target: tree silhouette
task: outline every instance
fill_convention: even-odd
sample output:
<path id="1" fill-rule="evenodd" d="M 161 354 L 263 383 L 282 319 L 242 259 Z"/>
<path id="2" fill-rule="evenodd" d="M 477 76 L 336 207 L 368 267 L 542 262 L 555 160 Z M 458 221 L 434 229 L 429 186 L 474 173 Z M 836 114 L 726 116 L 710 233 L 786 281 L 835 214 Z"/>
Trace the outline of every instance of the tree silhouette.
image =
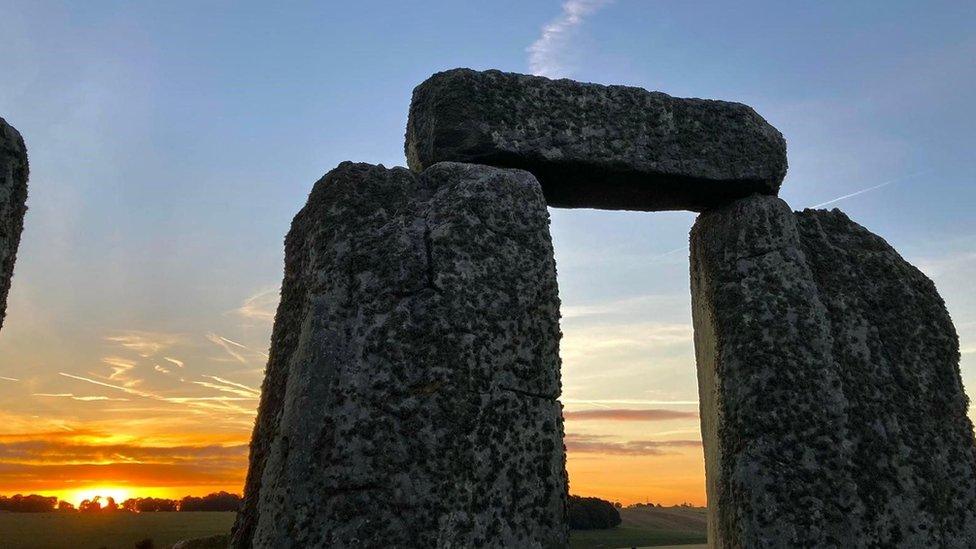
<path id="1" fill-rule="evenodd" d="M 615 527 L 621 523 L 621 518 L 617 507 L 609 501 L 593 497 L 583 497 L 570 495 L 568 502 L 568 516 L 570 528 L 576 530 L 605 529 Z"/>
<path id="2" fill-rule="evenodd" d="M 49 497 L 32 494 L 26 495 L 17 494 L 10 497 L 0 496 L 0 511 L 17 512 L 48 512 L 53 511 L 57 502 L 57 497 Z"/>

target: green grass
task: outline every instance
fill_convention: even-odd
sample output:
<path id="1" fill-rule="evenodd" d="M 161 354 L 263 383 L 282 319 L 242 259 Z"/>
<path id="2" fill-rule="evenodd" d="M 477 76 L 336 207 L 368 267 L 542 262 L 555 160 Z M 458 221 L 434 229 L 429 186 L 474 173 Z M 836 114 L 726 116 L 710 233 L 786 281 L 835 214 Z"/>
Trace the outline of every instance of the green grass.
<path id="1" fill-rule="evenodd" d="M 185 513 L 150 513 L 138 514 L 120 513 L 95 515 L 71 513 L 0 513 L 0 547 L 7 549 L 38 549 L 70 547 L 80 549 L 133 549 L 135 543 L 146 538 L 152 538 L 156 549 L 167 549 L 175 542 L 190 538 L 198 538 L 227 533 L 234 522 L 234 513 L 189 512 Z M 637 547 L 706 543 L 704 509 L 686 508 L 641 508 L 621 510 L 622 524 L 612 530 L 572 531 L 570 547 L 575 549 Z"/>
<path id="2" fill-rule="evenodd" d="M 171 544 L 184 539 L 202 537 L 228 532 L 233 524 L 235 512 L 180 512 L 131 514 L 127 513 L 88 514 L 68 513 L 0 513 L 0 547 L 12 549 L 28 548 L 35 549 L 59 548 L 96 549 L 103 547 L 110 549 L 133 549 L 136 542 L 146 538 L 152 538 L 155 549 L 168 549 Z"/>
<path id="3" fill-rule="evenodd" d="M 702 544 L 706 542 L 705 535 L 676 532 L 655 532 L 640 528 L 620 526 L 610 530 L 572 531 L 571 536 L 570 547 L 574 549 L 593 548 L 603 548 L 610 549 L 630 547 L 639 547 L 696 544 Z"/>
<path id="4" fill-rule="evenodd" d="M 621 509 L 622 524 L 615 528 L 606 530 L 572 531 L 570 547 L 575 549 L 590 548 L 611 548 L 695 544 L 706 544 L 706 515 L 704 509 L 675 507 L 661 508 L 641 508 Z"/>

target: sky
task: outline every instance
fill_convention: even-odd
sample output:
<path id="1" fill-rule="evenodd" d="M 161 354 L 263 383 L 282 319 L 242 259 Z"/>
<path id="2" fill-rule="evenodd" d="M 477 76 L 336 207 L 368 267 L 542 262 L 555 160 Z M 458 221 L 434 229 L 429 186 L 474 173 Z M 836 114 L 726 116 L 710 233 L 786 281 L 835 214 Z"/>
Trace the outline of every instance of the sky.
<path id="1" fill-rule="evenodd" d="M 964 384 L 976 388 L 976 184 L 976 157 L 971 152 L 976 131 L 976 3 L 959 1 L 711 2 L 636 0 L 357 2 L 71 2 L 0 0 L 0 114 L 25 136 L 31 168 L 29 207 L 0 345 L 0 494 L 42 492 L 77 502 L 87 495 L 197 495 L 221 489 L 240 493 L 283 263 L 283 237 L 316 179 L 345 159 L 404 166 L 403 139 L 411 89 L 436 71 L 457 67 L 488 68 L 642 87 L 678 96 L 723 99 L 748 103 L 786 136 L 790 168 L 780 195 L 796 209 L 821 205 L 836 207 L 884 238 L 935 281 L 960 332 Z M 687 237 L 695 214 L 550 209 L 563 313 L 563 390 L 571 492 L 632 502 L 705 503 L 689 293 Z"/>

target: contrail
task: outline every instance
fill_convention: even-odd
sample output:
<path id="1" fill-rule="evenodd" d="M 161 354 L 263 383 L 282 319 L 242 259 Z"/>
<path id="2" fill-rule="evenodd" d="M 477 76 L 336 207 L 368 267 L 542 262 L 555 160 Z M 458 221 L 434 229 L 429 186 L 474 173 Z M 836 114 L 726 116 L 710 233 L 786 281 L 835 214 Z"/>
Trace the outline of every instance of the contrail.
<path id="1" fill-rule="evenodd" d="M 611 0 L 567 0 L 562 4 L 560 15 L 543 27 L 541 36 L 527 48 L 529 55 L 529 63 L 530 70 L 533 74 L 552 78 L 568 76 L 572 71 L 570 52 L 574 35 L 587 17 L 613 1 Z"/>
<path id="2" fill-rule="evenodd" d="M 878 189 L 882 188 L 894 183 L 922 175 L 933 170 L 928 169 L 901 177 L 889 180 L 871 187 L 856 191 L 827 201 L 810 207 L 813 209 L 821 208 L 827 205 L 849 198 L 856 196 Z"/>

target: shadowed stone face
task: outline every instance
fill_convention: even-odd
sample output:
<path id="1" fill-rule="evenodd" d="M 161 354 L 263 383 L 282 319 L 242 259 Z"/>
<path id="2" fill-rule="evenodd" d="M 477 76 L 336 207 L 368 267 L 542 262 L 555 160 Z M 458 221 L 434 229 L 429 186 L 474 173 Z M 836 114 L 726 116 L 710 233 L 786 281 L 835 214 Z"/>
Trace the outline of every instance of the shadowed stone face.
<path id="1" fill-rule="evenodd" d="M 933 283 L 903 259 L 888 244 L 836 210 L 793 213 L 782 200 L 757 195 L 701 215 L 692 231 L 691 280 L 710 515 L 709 536 L 716 547 L 969 547 L 976 536 L 976 453 L 958 366 L 958 342 L 954 328 Z"/>
<path id="2" fill-rule="evenodd" d="M 28 162 L 25 144 L 17 130 L 0 117 L 0 328 L 2 328 L 17 251 L 21 236 L 26 208 L 28 171 Z"/>
<path id="3" fill-rule="evenodd" d="M 528 172 L 454 163 L 436 164 L 419 175 L 402 168 L 343 163 L 317 183 L 287 237 L 285 274 L 251 455 L 244 506 L 233 531 L 235 547 L 560 547 L 568 541 L 565 517 L 566 482 L 560 403 L 558 297 L 546 206 L 539 184 Z"/>
<path id="4" fill-rule="evenodd" d="M 410 168 L 419 171 L 439 161 L 469 162 L 526 169 L 538 177 L 550 206 L 635 210 L 700 210 L 755 193 L 776 195 L 787 170 L 786 145 L 782 135 L 751 108 L 743 104 L 721 101 L 677 98 L 633 87 L 596 85 L 495 71 L 457 69 L 433 75 L 414 90 L 406 133 L 406 154 Z"/>

